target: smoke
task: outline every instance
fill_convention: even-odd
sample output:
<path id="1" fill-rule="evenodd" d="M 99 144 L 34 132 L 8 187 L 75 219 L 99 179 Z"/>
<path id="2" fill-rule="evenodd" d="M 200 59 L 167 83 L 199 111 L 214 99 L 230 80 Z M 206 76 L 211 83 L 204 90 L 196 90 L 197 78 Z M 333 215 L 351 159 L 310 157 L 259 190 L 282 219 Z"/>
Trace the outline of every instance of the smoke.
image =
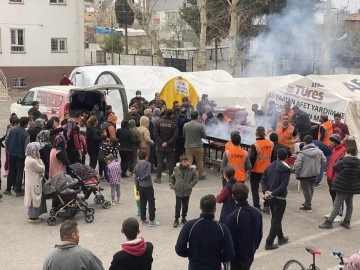
<path id="1" fill-rule="evenodd" d="M 323 37 L 321 25 L 315 23 L 317 0 L 288 0 L 286 6 L 282 9 L 280 13 L 274 13 L 269 15 L 266 20 L 267 29 L 250 42 L 250 49 L 248 57 L 248 62 L 244 71 L 244 76 L 271 76 L 295 73 L 308 75 L 309 72 L 312 73 L 313 67 L 313 42 L 315 38 Z"/>

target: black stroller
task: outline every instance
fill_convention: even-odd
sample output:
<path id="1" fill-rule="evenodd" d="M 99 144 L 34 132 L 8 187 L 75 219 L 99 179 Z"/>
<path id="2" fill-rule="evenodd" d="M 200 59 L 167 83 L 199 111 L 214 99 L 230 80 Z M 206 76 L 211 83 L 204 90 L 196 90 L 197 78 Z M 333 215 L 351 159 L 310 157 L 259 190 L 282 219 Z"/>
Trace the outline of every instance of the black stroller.
<path id="1" fill-rule="evenodd" d="M 99 182 L 97 176 L 97 171 L 90 166 L 79 163 L 75 163 L 71 165 L 70 164 L 69 169 L 70 169 L 69 174 L 73 177 L 79 180 L 84 192 L 86 201 L 92 193 L 95 195 L 94 200 L 95 204 L 100 204 L 105 209 L 109 209 L 111 206 L 111 202 L 106 200 L 101 193 L 99 186 Z"/>
<path id="2" fill-rule="evenodd" d="M 89 223 L 93 222 L 95 212 L 94 208 L 89 208 L 83 198 L 82 188 L 78 180 L 73 178 L 69 175 L 62 172 L 58 172 L 54 177 L 47 181 L 45 183 L 43 187 L 43 193 L 50 198 L 56 200 L 61 204 L 59 206 L 50 210 L 50 215 L 47 220 L 48 225 L 55 226 L 57 221 L 57 217 L 62 218 L 69 219 L 73 219 L 78 212 L 83 212 L 85 216 L 85 221 Z"/>

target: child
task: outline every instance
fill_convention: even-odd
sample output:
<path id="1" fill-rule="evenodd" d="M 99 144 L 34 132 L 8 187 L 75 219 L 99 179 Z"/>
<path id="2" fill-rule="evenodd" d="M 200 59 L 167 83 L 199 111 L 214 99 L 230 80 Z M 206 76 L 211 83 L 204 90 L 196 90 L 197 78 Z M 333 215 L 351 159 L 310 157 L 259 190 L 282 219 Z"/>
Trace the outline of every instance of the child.
<path id="1" fill-rule="evenodd" d="M 151 176 L 151 163 L 146 161 L 147 156 L 145 151 L 139 151 L 138 155 L 139 163 L 135 166 L 134 173 L 135 182 L 137 193 L 137 195 L 140 195 L 140 211 L 142 223 L 144 225 L 148 224 L 146 217 L 146 208 L 147 202 L 149 209 L 149 216 L 150 222 L 149 227 L 159 226 L 161 224 L 155 220 L 155 204 L 154 191 L 153 184 Z"/>
<path id="2" fill-rule="evenodd" d="M 124 269 L 150 270 L 152 267 L 153 258 L 152 257 L 153 249 L 153 245 L 149 242 L 145 242 L 142 237 L 138 238 L 139 233 L 140 233 L 138 221 L 134 218 L 128 218 L 123 222 L 121 231 L 125 236 L 127 241 L 122 246 L 122 251 L 117 252 L 113 257 L 109 270 Z"/>
<path id="3" fill-rule="evenodd" d="M 110 139 L 101 144 L 100 145 L 100 151 L 98 151 L 102 153 L 100 158 L 99 156 L 99 173 L 102 177 L 102 175 L 104 171 L 104 176 L 106 181 L 109 182 L 108 174 L 106 168 L 106 162 L 105 158 L 110 154 L 112 154 L 114 158 L 115 161 L 118 161 L 118 140 L 116 139 Z M 103 155 L 104 159 L 102 157 Z M 99 154 L 100 157 L 100 153 Z"/>
<path id="4" fill-rule="evenodd" d="M 114 160 L 114 156 L 110 153 L 106 158 L 107 162 L 107 166 L 109 181 L 111 187 L 112 205 L 115 205 L 115 202 L 119 204 L 120 194 L 121 168 L 120 163 Z"/>
<path id="5" fill-rule="evenodd" d="M 216 202 L 220 204 L 220 203 L 224 203 L 221 211 L 219 222 L 225 223 L 227 216 L 231 214 L 235 209 L 236 202 L 232 195 L 232 189 L 235 184 L 236 184 L 237 180 L 236 178 L 235 180 L 235 170 L 232 166 L 228 166 L 223 169 L 223 178 L 225 179 L 226 183 L 221 191 L 216 197 Z"/>
<path id="6" fill-rule="evenodd" d="M 192 189 L 197 183 L 198 176 L 197 174 L 196 167 L 193 165 L 190 166 L 187 156 L 183 154 L 180 157 L 180 163 L 177 163 L 173 173 L 170 178 L 170 189 L 173 189 L 175 191 L 176 199 L 175 216 L 175 220 L 172 226 L 175 228 L 179 226 L 180 211 L 182 207 L 182 218 L 181 223 L 184 224 L 187 222 L 186 218 L 188 210 L 189 201 Z"/>

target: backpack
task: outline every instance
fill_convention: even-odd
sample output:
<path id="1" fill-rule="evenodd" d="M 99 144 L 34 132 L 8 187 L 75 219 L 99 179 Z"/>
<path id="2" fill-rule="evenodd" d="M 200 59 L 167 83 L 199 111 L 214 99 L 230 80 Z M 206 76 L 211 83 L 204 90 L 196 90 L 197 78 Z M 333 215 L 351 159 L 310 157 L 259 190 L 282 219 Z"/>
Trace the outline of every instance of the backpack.
<path id="1" fill-rule="evenodd" d="M 116 129 L 115 125 L 111 122 L 109 121 L 107 121 L 105 122 L 100 125 L 100 129 L 106 130 L 107 132 L 108 138 L 109 136 L 109 131 L 108 129 L 111 125 L 114 126 L 115 130 Z"/>

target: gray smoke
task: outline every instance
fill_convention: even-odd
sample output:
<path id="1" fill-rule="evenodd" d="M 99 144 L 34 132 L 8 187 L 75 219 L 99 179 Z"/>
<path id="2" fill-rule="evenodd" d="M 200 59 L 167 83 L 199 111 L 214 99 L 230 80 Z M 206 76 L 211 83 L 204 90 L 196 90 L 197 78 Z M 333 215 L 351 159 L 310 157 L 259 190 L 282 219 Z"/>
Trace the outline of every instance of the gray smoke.
<path id="1" fill-rule="evenodd" d="M 244 72 L 244 76 L 265 76 L 280 75 L 292 73 L 305 74 L 309 72 L 310 64 L 313 60 L 313 42 L 314 38 L 322 37 L 323 32 L 319 24 L 315 26 L 315 11 L 309 8 L 309 2 L 318 2 L 315 0 L 287 0 L 287 6 L 278 14 L 272 14 L 267 17 L 267 30 L 258 36 L 251 42 L 250 57 L 250 62 L 248 62 Z"/>

